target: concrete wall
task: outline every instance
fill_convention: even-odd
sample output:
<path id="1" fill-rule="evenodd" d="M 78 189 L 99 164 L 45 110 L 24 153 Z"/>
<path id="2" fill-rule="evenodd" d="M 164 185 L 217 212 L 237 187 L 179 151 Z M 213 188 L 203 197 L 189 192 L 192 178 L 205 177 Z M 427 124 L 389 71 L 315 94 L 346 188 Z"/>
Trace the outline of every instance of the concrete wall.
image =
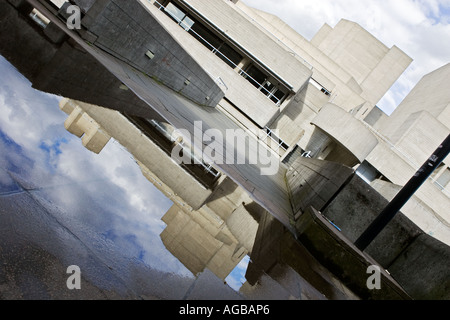
<path id="1" fill-rule="evenodd" d="M 166 213 L 162 219 L 167 225 L 160 236 L 167 249 L 177 258 L 195 275 L 200 273 L 207 269 L 214 273 L 218 277 L 223 281 L 242 259 L 246 255 L 247 251 L 240 245 L 238 240 L 232 235 L 226 226 L 215 219 L 210 214 L 205 214 L 200 211 L 194 212 L 185 212 L 174 204 L 171 209 Z"/>
<path id="2" fill-rule="evenodd" d="M 87 114 L 78 106 L 74 107 L 73 105 L 65 103 L 61 105 L 63 111 L 69 115 L 64 124 L 66 129 L 73 134 L 82 139 L 83 146 L 94 153 L 99 154 L 110 140 L 111 138 L 108 133 L 103 130 L 98 123 Z"/>
<path id="3" fill-rule="evenodd" d="M 354 170 L 337 163 L 329 162 L 313 159 L 298 157 L 293 163 L 286 174 L 286 182 L 288 187 L 289 195 L 295 218 L 302 214 L 308 207 L 312 206 L 321 210 L 330 201 L 345 183 L 353 174 Z"/>
<path id="4" fill-rule="evenodd" d="M 307 40 L 278 17 L 251 8 L 240 2 L 236 5 L 248 16 L 262 26 L 261 30 L 277 41 L 282 41 L 285 45 L 286 50 L 294 53 L 299 60 L 305 60 L 314 67 L 312 77 L 333 93 L 332 96 L 333 102 L 348 111 L 369 100 L 373 107 L 392 85 L 395 81 L 406 69 L 412 61 L 409 57 L 394 46 L 391 50 L 357 24 L 346 20 L 341 20 L 334 28 L 325 24 L 318 32 L 311 41 Z M 367 50 L 370 46 L 371 50 Z"/>
<path id="5" fill-rule="evenodd" d="M 450 247 L 426 234 L 415 224 L 402 213 L 398 213 L 395 217 L 379 235 L 368 247 L 365 252 L 389 271 L 393 278 L 415 299 L 450 299 L 449 287 L 450 283 Z M 332 202 L 323 210 L 323 214 L 341 229 L 343 234 L 353 243 L 389 202 L 387 200 L 357 176 L 353 178 Z"/>
<path id="6" fill-rule="evenodd" d="M 405 153 L 395 147 L 385 143 L 379 143 L 365 160 L 374 167 L 387 179 L 394 184 L 402 186 L 406 184 L 409 180 L 416 172 L 422 164 L 416 163 L 411 163 L 411 160 L 405 157 Z M 448 209 L 450 205 L 450 199 L 448 191 L 443 191 L 429 178 L 417 191 L 416 196 L 435 212 L 437 218 L 446 223 L 450 222 L 450 213 Z M 414 148 L 420 156 L 421 152 Z M 448 160 L 443 161 L 448 165 Z M 411 219 L 416 220 L 412 215 Z"/>
<path id="7" fill-rule="evenodd" d="M 128 119 L 116 111 L 76 101 L 69 101 L 63 100 L 61 104 L 69 103 L 79 106 L 92 118 L 111 136 L 115 138 L 122 145 L 149 170 L 171 188 L 173 194 L 181 198 L 191 207 L 195 210 L 201 207 L 212 193 L 212 190 L 206 188 L 192 176 L 174 161 L 152 141 L 147 137 L 136 127 L 130 123 Z M 185 187 L 189 184 L 189 188 Z"/>
<path id="8" fill-rule="evenodd" d="M 0 53 L 18 69 L 32 84 L 35 89 L 97 105 L 107 105 L 109 108 L 140 116 L 163 121 L 161 116 L 129 90 L 123 89 L 122 83 L 97 61 L 91 56 L 77 46 L 71 40 L 56 44 L 51 41 L 42 28 L 38 27 L 27 15 L 32 10 L 32 6 L 25 5 L 18 13 L 7 1 L 0 1 L 0 13 L 3 23 L 0 38 L 4 45 L 0 46 Z"/>
<path id="9" fill-rule="evenodd" d="M 313 78 L 334 94 L 328 98 L 334 98 L 333 102 L 348 110 L 364 102 L 357 91 L 355 92 L 347 86 L 347 82 L 352 78 L 349 74 L 306 39 L 289 26 L 279 18 L 254 9 L 247 6 L 241 2 L 238 2 L 237 7 L 248 15 L 249 19 L 254 20 L 260 27 L 260 31 L 265 33 L 275 41 L 284 43 L 283 47 L 301 61 L 307 61 L 307 64 L 313 66 Z"/>
<path id="10" fill-rule="evenodd" d="M 425 233 L 431 235 L 436 239 L 450 246 L 450 223 L 446 221 L 428 205 L 415 194 L 405 205 L 402 209 L 402 213 L 408 217 L 412 221 Z M 385 198 L 390 201 L 399 192 L 402 187 L 379 179 L 373 181 L 370 185 Z"/>
<path id="11" fill-rule="evenodd" d="M 242 14 L 234 9 L 234 5 L 228 1 L 218 0 L 211 0 L 207 2 L 200 0 L 184 0 L 184 2 L 196 10 L 208 21 L 224 33 L 226 37 L 231 39 L 246 51 L 260 63 L 262 67 L 272 71 L 293 88 L 290 89 L 296 93 L 308 80 L 311 73 L 310 68 L 294 57 L 266 35 L 260 32 L 256 26 L 245 18 Z"/>
<path id="12" fill-rule="evenodd" d="M 158 21 L 185 49 L 216 81 L 217 83 L 225 93 L 226 98 L 232 105 L 227 102 L 221 102 L 221 105 L 230 113 L 239 113 L 238 117 L 242 118 L 243 114 L 260 128 L 264 128 L 271 120 L 279 114 L 280 108 L 277 106 L 262 93 L 239 74 L 239 70 L 232 68 L 222 60 L 214 53 L 189 34 L 165 14 L 147 1 L 142 1 L 145 7 Z M 308 80 L 310 73 L 306 73 L 300 77 L 303 83 Z M 229 6 L 225 4 L 225 8 L 233 14 L 237 14 Z M 277 46 L 272 42 L 265 45 L 268 47 Z M 231 19 L 228 23 L 232 24 Z"/>
<path id="13" fill-rule="evenodd" d="M 361 95 L 374 105 L 380 100 L 398 78 L 402 74 L 412 61 L 407 55 L 395 46 L 389 49 L 371 34 L 353 22 L 343 19 L 332 29 L 325 34 L 321 34 L 320 39 L 314 37 L 311 42 L 320 50 L 342 68 L 350 74 L 362 90 Z"/>
<path id="14" fill-rule="evenodd" d="M 103 49 L 141 71 L 163 83 L 167 86 L 199 104 L 215 107 L 225 95 L 215 82 L 183 48 L 169 34 L 138 1 L 113 0 L 109 1 L 104 0 L 96 2 L 87 13 L 82 22 L 91 34 L 93 45 Z M 147 57 L 147 52 L 151 52 L 151 58 Z"/>
<path id="15" fill-rule="evenodd" d="M 94 4 L 97 1 L 95 0 L 72 0 L 72 2 L 79 6 L 82 12 L 85 13 L 90 10 L 90 9 Z"/>
<path id="16" fill-rule="evenodd" d="M 242 203 L 232 214 L 226 221 L 228 227 L 246 250 L 251 253 L 253 247 L 256 235 L 258 228 L 258 223 L 251 215 Z"/>
<path id="17" fill-rule="evenodd" d="M 370 130 L 365 127 L 361 122 L 357 120 L 350 114 L 333 104 L 327 103 L 320 111 L 316 118 L 312 120 L 312 124 L 319 128 L 332 138 L 334 140 L 335 140 L 357 158 L 360 163 L 364 161 L 364 160 L 378 143 L 377 139 Z M 354 135 L 356 131 L 358 134 Z"/>
<path id="18" fill-rule="evenodd" d="M 323 212 L 324 215 L 336 224 L 350 241 L 354 242 L 365 230 L 373 220 L 384 208 L 389 203 L 386 199 L 372 188 L 360 178 L 355 175 L 352 179 Z M 402 214 L 400 214 L 394 219 L 377 239 L 367 248 L 366 252 L 370 255 L 384 267 L 387 269 L 392 262 L 408 245 L 416 236 L 423 233 L 418 227 Z"/>
<path id="19" fill-rule="evenodd" d="M 362 300 L 409 300 L 411 298 L 389 273 L 380 268 L 380 288 L 376 290 L 370 290 L 367 285 L 368 275 L 368 267 L 374 265 L 379 265 L 374 259 L 357 249 L 354 244 L 340 234 L 341 233 L 327 221 L 320 212 L 310 207 L 297 222 L 298 237 L 299 241 L 309 249 L 313 255 L 341 280 L 346 285 L 358 295 Z"/>
<path id="20" fill-rule="evenodd" d="M 427 111 L 420 111 L 409 115 L 410 116 L 406 118 L 404 123 L 398 128 L 393 137 L 396 149 L 397 149 L 408 158 L 411 163 L 420 166 L 427 160 L 445 139 L 450 132 L 450 118 L 448 122 L 448 127 L 443 123 L 439 121 Z"/>
<path id="21" fill-rule="evenodd" d="M 376 107 L 372 109 L 372 111 L 367 114 L 364 119 L 365 122 L 375 129 L 378 129 L 379 123 L 380 122 L 384 119 L 388 117 L 382 110 L 377 107 Z"/>
<path id="22" fill-rule="evenodd" d="M 53 44 L 48 37 L 44 36 L 44 30 L 32 21 L 27 15 L 32 11 L 33 7 L 24 1 L 0 1 L 0 19 L 2 22 L 2 32 L 0 32 L 0 40 L 2 44 L 0 47 L 0 54 L 13 64 L 24 76 L 30 79 L 40 72 L 43 65 L 49 63 L 58 49 L 58 45 Z M 17 12 L 15 7 L 10 2 L 15 5 L 21 14 Z"/>
<path id="23" fill-rule="evenodd" d="M 401 255 L 399 255 L 389 268 L 390 272 L 404 288 L 408 293 L 416 299 L 429 299 L 450 300 L 450 273 L 449 269 L 450 261 L 450 250 L 448 246 L 428 235 L 423 234 L 416 238 Z"/>
<path id="24" fill-rule="evenodd" d="M 300 299 L 323 300 L 327 299 L 336 300 L 359 299 L 341 281 L 340 275 L 334 275 L 320 263 L 292 233 L 286 230 L 280 222 L 267 213 L 261 219 L 250 261 L 246 274 L 247 283 L 242 290 L 247 293 L 261 286 L 270 285 L 271 290 L 280 290 L 280 298 L 286 294 L 292 298 Z"/>
<path id="25" fill-rule="evenodd" d="M 329 101 L 329 97 L 322 92 L 313 85 L 309 83 L 307 86 L 297 93 L 293 99 L 284 107 L 280 110 L 280 114 L 269 126 L 270 128 L 279 130 L 280 136 L 288 145 L 292 146 L 298 143 L 304 149 L 306 149 L 306 144 L 313 132 L 314 128 L 310 123 L 312 119 L 316 116 L 322 106 Z M 300 130 L 299 128 L 303 129 L 304 131 Z"/>
<path id="26" fill-rule="evenodd" d="M 288 171 L 286 178 L 289 189 L 293 210 L 297 214 L 292 221 L 298 225 L 303 223 L 305 213 L 311 205 L 321 211 L 325 217 L 338 227 L 351 244 L 356 241 L 380 212 L 384 209 L 395 193 L 393 189 L 383 195 L 378 192 L 358 176 L 353 174 L 352 170 L 333 163 L 312 159 L 298 158 Z M 427 234 L 415 223 L 403 213 L 399 213 L 370 245 L 365 252 L 384 268 L 388 270 L 394 279 L 415 299 L 448 299 L 450 271 L 447 267 L 450 263 L 450 246 Z M 429 221 L 429 217 L 425 218 L 419 214 L 417 206 L 422 206 L 422 211 L 430 215 L 436 214 L 417 198 L 415 204 L 411 203 L 407 208 L 410 215 L 414 214 L 418 218 Z M 307 236 L 311 244 L 320 245 L 322 240 L 314 236 L 316 240 L 311 240 L 314 232 Z M 326 245 L 320 249 L 326 255 Z M 443 226 L 441 221 L 437 221 L 437 225 Z M 416 277 L 421 277 L 419 282 Z M 443 230 L 444 234 L 449 230 Z M 436 215 L 435 220 L 440 218 Z"/>
<path id="27" fill-rule="evenodd" d="M 450 94 L 448 90 L 441 90 L 450 80 L 450 64 L 448 64 L 424 76 L 411 91 L 391 115 L 388 119 L 386 119 L 380 129 L 381 133 L 390 139 L 395 143 L 399 134 L 398 129 L 411 115 L 420 111 L 427 111 L 433 118 L 439 118 L 439 121 L 450 130 L 450 113 L 445 111 L 450 103 Z M 428 127 L 432 132 L 433 127 Z"/>

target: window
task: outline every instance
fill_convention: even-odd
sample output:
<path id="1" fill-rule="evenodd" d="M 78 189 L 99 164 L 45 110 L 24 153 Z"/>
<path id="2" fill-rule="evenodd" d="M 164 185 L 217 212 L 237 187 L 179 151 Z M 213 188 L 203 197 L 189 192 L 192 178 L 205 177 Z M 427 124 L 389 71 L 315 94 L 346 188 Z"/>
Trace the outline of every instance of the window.
<path id="1" fill-rule="evenodd" d="M 171 3 L 168 3 L 164 10 L 175 22 L 179 23 L 183 20 L 186 15 L 183 11 Z"/>
<path id="2" fill-rule="evenodd" d="M 246 72 L 242 71 L 241 75 L 245 78 L 254 86 L 270 99 L 273 102 L 278 105 L 280 105 L 287 94 L 286 92 L 275 85 L 273 80 L 254 65 L 253 64 L 248 67 Z"/>
<path id="3" fill-rule="evenodd" d="M 254 65 L 250 65 L 247 70 L 246 72 L 242 72 L 241 75 L 245 78 L 254 86 L 259 89 L 261 88 L 263 83 L 267 80 L 267 76 L 256 67 Z"/>
<path id="4" fill-rule="evenodd" d="M 160 8 L 162 9 L 164 8 L 164 12 L 170 17 L 185 30 L 188 31 L 191 29 L 195 22 L 188 16 L 187 16 L 185 12 L 176 6 L 172 3 L 168 3 L 166 7 L 162 7 Z"/>
<path id="5" fill-rule="evenodd" d="M 235 51 L 232 47 L 225 43 L 222 43 L 219 47 L 217 53 L 216 51 L 216 55 L 220 58 L 232 68 L 234 69 L 239 63 L 243 59 L 242 55 L 241 55 Z"/>
<path id="6" fill-rule="evenodd" d="M 219 171 L 213 167 L 213 164 L 208 163 L 203 159 L 196 158 L 194 163 L 194 158 L 195 156 L 193 152 L 192 146 L 182 141 L 178 142 L 177 140 L 178 136 L 174 135 L 173 128 L 169 125 L 157 121 L 124 114 L 130 122 L 134 124 L 137 128 L 163 151 L 170 157 L 175 143 L 179 144 L 182 148 L 181 153 L 186 152 L 192 158 L 192 163 L 183 164 L 179 165 L 206 187 L 211 188 L 215 185 L 221 175 Z"/>
<path id="7" fill-rule="evenodd" d="M 277 145 L 277 150 L 276 148 L 277 152 L 279 147 L 280 147 L 285 151 L 287 151 L 289 149 L 289 145 L 285 143 L 282 139 L 279 138 L 277 134 L 270 129 L 271 128 L 266 127 L 265 130 L 268 138 L 269 136 L 273 142 L 274 141 Z"/>
<path id="8" fill-rule="evenodd" d="M 271 93 L 270 99 L 275 103 L 279 104 L 286 95 L 287 94 L 280 89 L 275 89 L 275 91 Z"/>
<path id="9" fill-rule="evenodd" d="M 33 9 L 31 13 L 29 15 L 33 21 L 37 23 L 41 28 L 45 29 L 50 22 L 51 21 L 47 18 L 40 12 L 36 9 Z"/>
<path id="10" fill-rule="evenodd" d="M 323 93 L 328 96 L 332 95 L 331 94 L 331 92 L 324 87 L 318 82 L 315 79 L 311 78 L 310 77 L 309 83 L 316 87 L 318 89 Z"/>
<path id="11" fill-rule="evenodd" d="M 155 5 L 201 43 L 210 50 L 230 67 L 234 69 L 242 61 L 243 56 L 231 46 L 204 25 L 186 14 L 182 9 L 172 2 L 165 2 L 166 6 L 156 1 Z M 251 84 L 265 95 L 274 103 L 279 106 L 287 95 L 285 88 L 280 88 L 281 84 L 275 85 L 273 80 L 268 81 L 270 77 L 255 65 L 251 64 L 246 71 L 240 70 L 240 75 L 247 79 Z"/>
<path id="12" fill-rule="evenodd" d="M 443 190 L 444 189 L 449 185 L 450 181 L 450 168 L 446 168 L 446 169 L 439 177 L 435 182 L 435 183 L 439 188 Z"/>
<path id="13" fill-rule="evenodd" d="M 180 26 L 184 28 L 187 32 L 188 31 L 191 29 L 195 22 L 190 18 L 187 16 L 186 15 L 180 23 Z"/>

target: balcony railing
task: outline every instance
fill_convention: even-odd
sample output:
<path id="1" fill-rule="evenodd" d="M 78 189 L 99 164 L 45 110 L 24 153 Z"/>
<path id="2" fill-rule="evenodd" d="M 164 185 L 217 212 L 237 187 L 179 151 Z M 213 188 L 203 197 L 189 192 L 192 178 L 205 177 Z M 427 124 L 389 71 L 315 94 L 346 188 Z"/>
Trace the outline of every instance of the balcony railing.
<path id="1" fill-rule="evenodd" d="M 156 0 L 155 0 L 154 4 L 159 10 L 163 11 L 176 21 L 180 27 L 184 29 L 186 32 L 194 34 L 199 39 L 204 42 L 205 47 L 209 47 L 214 54 L 218 54 L 242 76 L 251 82 L 257 83 L 260 85 L 257 89 L 267 96 L 267 98 L 274 102 L 278 106 L 280 106 L 284 98 L 284 97 L 280 99 L 271 92 L 264 87 L 264 84 L 261 84 L 245 71 L 241 68 L 218 49 L 198 33 L 191 28 L 193 24 L 184 22 L 186 16 L 181 19 L 174 14 L 169 11 L 166 7 Z M 149 0 L 147 1 L 154 2 Z"/>

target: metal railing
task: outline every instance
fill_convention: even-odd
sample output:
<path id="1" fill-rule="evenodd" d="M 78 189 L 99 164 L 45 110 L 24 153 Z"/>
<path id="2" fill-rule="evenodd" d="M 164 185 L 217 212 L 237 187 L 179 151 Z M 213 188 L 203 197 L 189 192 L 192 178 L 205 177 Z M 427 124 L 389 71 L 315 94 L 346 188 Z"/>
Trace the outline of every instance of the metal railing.
<path id="1" fill-rule="evenodd" d="M 261 86 L 257 88 L 260 92 L 263 90 L 265 95 L 273 102 L 278 106 L 281 104 L 282 100 L 277 97 L 252 77 L 224 54 L 218 49 L 200 35 L 195 31 L 189 25 L 185 24 L 183 20 L 179 19 L 178 17 L 174 15 L 168 10 L 166 10 L 166 7 L 156 0 L 153 2 L 159 10 L 164 10 L 164 12 L 170 15 L 173 19 L 177 21 L 181 28 L 183 28 L 186 32 L 195 34 L 195 35 L 210 47 L 211 47 L 214 54 L 219 54 L 227 61 L 237 70 L 240 75 L 247 79 L 248 78 Z"/>
<path id="2" fill-rule="evenodd" d="M 265 128 L 266 134 L 266 141 L 268 137 L 277 144 L 277 147 L 275 151 L 277 151 L 278 152 L 280 147 L 285 151 L 286 151 L 290 148 L 289 147 L 282 139 L 278 137 L 278 135 L 274 132 L 270 128 L 266 126 Z"/>

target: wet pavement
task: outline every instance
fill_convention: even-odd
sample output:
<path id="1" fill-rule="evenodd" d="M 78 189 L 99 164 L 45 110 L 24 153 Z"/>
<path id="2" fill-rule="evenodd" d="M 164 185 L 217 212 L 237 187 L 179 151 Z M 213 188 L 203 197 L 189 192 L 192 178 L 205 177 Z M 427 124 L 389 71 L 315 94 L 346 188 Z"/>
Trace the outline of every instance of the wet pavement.
<path id="1" fill-rule="evenodd" d="M 323 294 L 300 277 L 296 277 L 295 286 L 303 286 L 302 290 L 288 290 L 270 277 L 263 276 L 260 285 L 244 294 L 238 291 L 244 281 L 248 258 L 238 266 L 224 282 L 207 270 L 195 277 L 164 246 L 159 236 L 166 226 L 160 219 L 173 204 L 144 177 L 132 156 L 118 142 L 111 140 L 99 155 L 91 153 L 82 146 L 79 139 L 68 133 L 64 127 L 65 114 L 58 108 L 60 98 L 31 89 L 31 84 L 4 59 L 0 57 L 0 210 L 0 299 L 250 299 L 326 299 Z M 159 112 L 176 127 L 194 130 L 194 121 L 202 119 L 204 128 L 232 129 L 238 126 L 216 109 L 200 107 L 174 93 L 125 64 L 97 49 L 87 45 L 75 34 L 67 30 L 73 38 L 136 94 Z M 262 176 L 257 165 L 223 165 L 220 169 L 234 178 L 236 182 L 249 192 L 255 200 L 286 226 L 290 227 L 291 210 L 284 180 L 284 167 L 274 176 Z M 66 269 L 74 264 L 81 269 L 81 290 L 70 290 L 66 284 L 70 276 Z"/>
<path id="2" fill-rule="evenodd" d="M 175 257 L 167 250 L 159 237 L 166 225 L 160 220 L 173 203 L 145 178 L 131 154 L 115 140 L 111 140 L 100 154 L 94 154 L 83 147 L 80 140 L 65 130 L 64 123 L 67 115 L 59 109 L 60 98 L 34 90 L 29 82 L 0 56 L 0 111 L 2 115 L 0 119 L 0 299 L 38 299 L 163 299 L 186 300 L 299 299 L 325 299 L 325 296 L 298 277 L 296 281 L 311 294 L 305 296 L 301 289 L 292 293 L 270 277 L 264 275 L 258 286 L 245 292 L 239 291 L 245 279 L 248 257 L 242 261 L 224 282 L 206 269 L 196 277 Z M 68 267 L 75 265 L 81 269 L 81 290 L 70 290 L 66 284 L 69 278 Z"/>
<path id="3" fill-rule="evenodd" d="M 131 155 L 115 141 L 110 141 L 101 155 L 95 155 L 83 147 L 78 139 L 67 132 L 64 127 L 65 114 L 58 107 L 59 98 L 31 89 L 31 84 L 0 56 L 0 111 L 2 115 L 0 122 L 0 299 L 135 299 L 148 298 L 179 299 L 197 297 L 234 298 L 243 299 L 238 293 L 212 274 L 206 271 L 197 278 L 166 250 L 159 236 L 166 225 L 160 219 L 173 204 L 144 177 Z M 67 267 L 77 265 L 81 268 L 82 290 L 68 290 L 66 283 L 68 278 Z M 237 290 L 243 270 L 231 281 Z"/>

